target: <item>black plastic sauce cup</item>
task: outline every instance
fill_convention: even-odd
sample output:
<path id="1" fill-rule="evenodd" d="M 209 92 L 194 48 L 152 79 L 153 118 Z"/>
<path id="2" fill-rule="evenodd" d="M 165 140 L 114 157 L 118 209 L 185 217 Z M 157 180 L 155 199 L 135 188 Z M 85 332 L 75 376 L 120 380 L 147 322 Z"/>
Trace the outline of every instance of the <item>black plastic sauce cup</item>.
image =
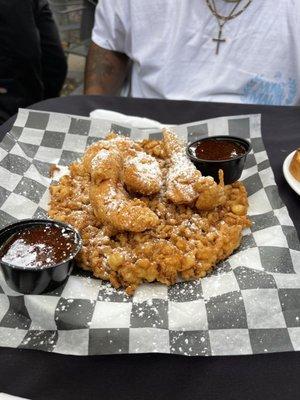
<path id="1" fill-rule="evenodd" d="M 62 285 L 66 281 L 70 274 L 75 263 L 74 259 L 82 247 L 81 237 L 77 231 L 69 225 L 58 221 L 50 220 L 37 220 L 23 220 L 3 228 L 0 232 L 0 248 L 15 234 L 24 230 L 36 227 L 54 225 L 63 229 L 67 232 L 74 238 L 75 248 L 73 252 L 64 260 L 54 265 L 34 268 L 30 267 L 27 268 L 13 265 L 5 262 L 0 258 L 0 265 L 6 282 L 9 287 L 15 291 L 25 294 L 40 294 L 51 291 Z"/>
<path id="2" fill-rule="evenodd" d="M 190 159 L 203 176 L 212 176 L 214 180 L 218 182 L 218 174 L 220 169 L 222 169 L 224 173 L 224 180 L 225 184 L 230 184 L 238 180 L 241 176 L 247 156 L 252 148 L 250 143 L 246 140 L 242 138 L 233 136 L 223 135 L 214 136 L 203 138 L 188 144 L 187 149 L 187 154 Z M 210 160 L 202 159 L 196 156 L 196 149 L 199 144 L 208 140 L 224 140 L 232 142 L 237 144 L 245 150 L 243 154 L 229 159 L 221 160 Z"/>

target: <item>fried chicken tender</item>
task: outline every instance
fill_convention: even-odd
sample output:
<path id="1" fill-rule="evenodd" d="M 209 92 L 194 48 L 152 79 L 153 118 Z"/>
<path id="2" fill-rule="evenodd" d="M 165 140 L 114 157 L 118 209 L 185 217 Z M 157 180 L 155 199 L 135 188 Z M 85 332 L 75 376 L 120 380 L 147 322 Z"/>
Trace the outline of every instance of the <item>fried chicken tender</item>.
<path id="1" fill-rule="evenodd" d="M 174 133 L 167 129 L 163 129 L 163 141 L 165 148 L 167 154 L 170 159 L 174 154 L 183 152 L 183 144 Z"/>
<path id="2" fill-rule="evenodd" d="M 212 177 L 203 177 L 198 180 L 195 185 L 195 188 L 199 194 L 198 198 L 195 205 L 197 209 L 202 210 L 211 210 L 218 206 L 223 205 L 226 201 L 226 195 L 224 187 L 224 175 L 222 169 L 219 172 L 219 178 L 220 182 L 218 184 L 214 181 Z"/>
<path id="3" fill-rule="evenodd" d="M 93 158 L 97 155 L 97 153 L 104 149 L 108 150 L 110 148 L 109 147 L 104 141 L 100 141 L 93 144 L 87 148 L 82 158 L 82 162 L 83 168 L 86 173 L 90 173 L 91 167 L 91 162 Z"/>
<path id="4" fill-rule="evenodd" d="M 176 204 L 190 204 L 197 199 L 196 206 L 199 210 L 210 210 L 225 203 L 226 199 L 224 188 L 224 183 L 223 172 L 219 174 L 220 182 L 218 185 L 211 177 L 202 177 L 200 173 L 186 155 L 179 141 L 174 134 L 166 130 L 164 132 L 164 141 L 167 152 L 171 159 L 171 167 L 170 167 L 167 179 L 167 197 Z"/>
<path id="5" fill-rule="evenodd" d="M 102 148 L 92 159 L 90 163 L 90 171 L 91 179 L 94 184 L 101 183 L 103 180 L 110 179 L 116 183 L 120 175 L 120 172 L 122 168 L 123 162 L 120 152 L 116 149 L 112 149 L 108 150 Z"/>
<path id="6" fill-rule="evenodd" d="M 163 136 L 166 150 L 171 162 L 166 181 L 167 188 L 166 193 L 166 197 L 174 203 L 177 204 L 191 204 L 199 196 L 194 186 L 201 176 L 201 174 L 196 168 L 186 155 L 183 147 L 175 135 L 175 134 L 167 130 L 163 130 Z"/>
<path id="7" fill-rule="evenodd" d="M 157 193 L 160 191 L 162 184 L 162 176 L 160 168 L 158 163 L 156 159 L 149 155 L 144 152 L 138 151 L 131 151 L 124 158 L 123 168 L 122 173 L 122 179 L 125 184 L 127 189 L 131 192 L 138 193 L 145 195 L 152 195 Z"/>
<path id="8" fill-rule="evenodd" d="M 123 156 L 119 147 L 112 143 L 117 140 L 111 139 L 108 143 L 100 142 L 100 146 L 94 146 L 88 149 L 87 154 L 83 161 L 86 171 L 90 173 L 91 183 L 89 194 L 90 203 L 94 209 L 94 213 L 98 221 L 109 227 L 110 226 L 117 231 L 123 231 L 140 232 L 153 227 L 158 223 L 158 218 L 142 201 L 135 199 L 131 200 L 122 186 L 120 180 L 123 164 L 123 157 L 127 161 L 127 166 L 130 167 L 130 160 L 132 160 L 132 169 L 125 168 L 124 173 L 125 182 L 138 192 L 143 193 L 148 190 L 150 193 L 154 191 L 159 191 L 161 182 L 155 178 L 159 177 L 160 170 L 156 160 L 147 154 L 130 149 L 130 141 L 125 139 L 117 142 L 123 146 Z M 137 159 L 142 162 L 144 160 L 149 162 L 154 174 L 150 175 L 148 180 L 143 178 L 143 175 L 138 176 L 142 171 L 139 170 Z"/>
<path id="9" fill-rule="evenodd" d="M 137 143 L 127 137 L 119 136 L 114 133 L 110 133 L 105 140 L 101 140 L 93 144 L 87 148 L 83 157 L 82 161 L 84 169 L 86 173 L 91 173 L 91 166 L 92 160 L 96 157 L 98 153 L 105 150 L 110 151 L 118 151 L 121 155 L 127 152 L 131 149 L 138 151 L 142 151 L 142 147 Z"/>
<path id="10" fill-rule="evenodd" d="M 83 164 L 85 172 L 90 174 L 91 180 L 95 183 L 99 183 L 103 180 L 108 179 L 112 179 L 116 182 L 121 176 L 124 183 L 129 191 L 146 195 L 150 195 L 158 193 L 162 185 L 162 177 L 159 165 L 156 159 L 150 155 L 146 154 L 139 145 L 127 138 L 121 137 L 115 137 L 115 134 L 110 134 L 108 140 L 102 141 L 92 145 L 88 148 L 83 158 Z"/>
<path id="11" fill-rule="evenodd" d="M 98 221 L 106 225 L 110 225 L 114 228 L 119 231 L 142 232 L 155 226 L 158 224 L 158 218 L 155 213 L 148 208 L 143 202 L 137 199 L 130 200 L 120 183 L 116 183 L 112 180 L 105 180 L 97 185 L 93 184 L 90 186 L 89 197 L 93 209 Z"/>

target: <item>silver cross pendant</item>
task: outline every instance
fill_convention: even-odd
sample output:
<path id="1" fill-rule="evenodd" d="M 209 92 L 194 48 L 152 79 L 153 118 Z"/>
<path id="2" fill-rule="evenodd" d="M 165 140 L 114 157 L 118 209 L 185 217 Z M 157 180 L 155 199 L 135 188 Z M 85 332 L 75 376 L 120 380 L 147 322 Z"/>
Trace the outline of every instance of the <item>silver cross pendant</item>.
<path id="1" fill-rule="evenodd" d="M 215 55 L 216 54 L 217 56 L 219 52 L 219 48 L 221 43 L 225 43 L 226 41 L 226 39 L 224 38 L 222 38 L 222 31 L 223 27 L 220 27 L 219 30 L 218 38 L 213 38 L 212 40 L 215 42 L 217 42 L 216 51 Z"/>

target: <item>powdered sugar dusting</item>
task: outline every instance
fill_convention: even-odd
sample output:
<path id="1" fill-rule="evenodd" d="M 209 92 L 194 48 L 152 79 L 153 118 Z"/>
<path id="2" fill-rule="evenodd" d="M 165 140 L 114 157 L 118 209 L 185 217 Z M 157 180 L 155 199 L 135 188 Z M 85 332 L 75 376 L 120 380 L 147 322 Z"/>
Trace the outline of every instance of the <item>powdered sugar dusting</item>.
<path id="1" fill-rule="evenodd" d="M 162 183 L 162 176 L 160 168 L 157 160 L 153 157 L 143 152 L 136 152 L 135 156 L 131 157 L 127 157 L 124 164 L 134 167 L 136 172 L 143 181 L 147 182 L 151 182 L 154 180 L 158 181 L 158 184 L 161 185 Z"/>
<path id="2" fill-rule="evenodd" d="M 97 168 L 100 163 L 104 160 L 110 157 L 110 151 L 105 149 L 103 149 L 99 151 L 92 160 L 91 163 L 92 170 L 93 169 Z"/>
<path id="3" fill-rule="evenodd" d="M 118 210 L 122 208 L 126 202 L 125 199 L 121 198 L 119 193 L 114 186 L 110 186 L 108 190 L 103 197 L 103 201 L 107 208 L 108 213 L 109 212 L 113 212 Z"/>
<path id="4" fill-rule="evenodd" d="M 172 155 L 171 159 L 172 165 L 169 170 L 168 179 L 171 180 L 175 180 L 182 183 L 189 183 L 195 175 L 196 172 L 197 174 L 197 170 L 196 168 L 183 152 L 179 153 L 177 153 L 173 155 Z"/>
<path id="5" fill-rule="evenodd" d="M 33 268 L 50 265 L 53 262 L 51 257 L 47 257 L 44 261 L 38 260 L 38 255 L 42 250 L 45 254 L 47 252 L 50 256 L 53 251 L 52 247 L 46 245 L 42 243 L 38 243 L 34 245 L 29 245 L 22 239 L 18 239 L 11 245 L 6 254 L 2 257 L 2 261 L 9 264 L 13 264 L 14 266 L 26 268 Z"/>
<path id="6" fill-rule="evenodd" d="M 200 173 L 183 152 L 172 154 L 171 161 L 171 165 L 168 172 L 167 179 L 167 195 L 172 198 L 175 203 L 178 196 L 178 201 L 179 203 L 185 200 L 189 202 L 194 200 L 197 196 L 197 193 L 194 188 L 194 184 L 199 177 L 200 177 Z"/>

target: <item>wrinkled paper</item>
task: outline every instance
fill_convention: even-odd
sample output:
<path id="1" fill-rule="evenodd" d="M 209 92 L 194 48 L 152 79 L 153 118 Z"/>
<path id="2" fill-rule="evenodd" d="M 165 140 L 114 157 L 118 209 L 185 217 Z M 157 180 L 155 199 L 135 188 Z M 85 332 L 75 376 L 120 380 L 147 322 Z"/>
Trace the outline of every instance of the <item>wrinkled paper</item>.
<path id="1" fill-rule="evenodd" d="M 169 288 L 160 284 L 146 284 L 137 289 L 133 297 L 129 297 L 121 290 L 115 290 L 108 284 L 94 278 L 87 273 L 76 270 L 65 285 L 54 292 L 42 295 L 22 295 L 10 290 L 0 273 L 0 346 L 40 350 L 59 353 L 81 355 L 159 352 L 187 355 L 227 355 L 290 351 L 300 350 L 300 247 L 297 233 L 286 208 L 281 201 L 261 136 L 260 115 L 245 115 L 232 117 L 224 117 L 172 127 L 180 139 L 192 141 L 207 135 L 229 134 L 243 137 L 251 141 L 253 150 L 248 156 L 242 178 L 249 195 L 249 214 L 253 224 L 251 228 L 245 229 L 241 247 L 210 276 L 198 281 L 179 283 Z M 105 136 L 111 129 L 134 139 L 161 138 L 159 128 L 142 130 L 130 125 L 103 119 L 92 119 L 62 114 L 21 109 L 10 133 L 6 135 L 0 144 L 0 227 L 25 218 L 41 218 L 45 216 L 49 197 L 49 168 L 51 164 L 58 164 L 63 172 L 67 171 L 67 166 L 81 156 L 87 146 Z"/>

